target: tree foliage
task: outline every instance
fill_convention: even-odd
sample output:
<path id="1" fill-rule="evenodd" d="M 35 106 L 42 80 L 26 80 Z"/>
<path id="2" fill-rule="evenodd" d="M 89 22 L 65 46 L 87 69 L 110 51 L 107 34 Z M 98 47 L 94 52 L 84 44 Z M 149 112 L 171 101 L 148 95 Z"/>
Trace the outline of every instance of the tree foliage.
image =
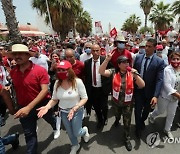
<path id="1" fill-rule="evenodd" d="M 140 0 L 140 8 L 142 8 L 145 16 L 145 27 L 147 27 L 147 19 L 152 7 L 155 5 L 154 0 Z"/>
<path id="2" fill-rule="evenodd" d="M 9 36 L 10 40 L 14 43 L 21 43 L 22 39 L 21 41 L 21 35 L 19 30 L 18 29 L 18 23 L 16 19 L 14 8 L 12 1 L 13 0 L 1 0 L 2 4 L 2 8 L 4 12 L 6 18 L 6 22 L 9 32 Z"/>
<path id="3" fill-rule="evenodd" d="M 160 3 L 156 4 L 151 13 L 149 17 L 149 20 L 153 23 L 154 23 L 156 31 L 157 30 L 165 30 L 170 26 L 171 22 L 173 22 L 175 16 L 172 13 L 170 8 L 170 4 L 164 4 L 162 0 Z"/>
<path id="4" fill-rule="evenodd" d="M 130 16 L 125 22 L 122 27 L 122 30 L 126 31 L 130 33 L 135 34 L 137 32 L 138 28 L 141 24 L 141 22 L 140 17 L 138 17 L 134 14 Z"/>
<path id="5" fill-rule="evenodd" d="M 74 29 L 75 23 L 78 20 L 79 16 L 78 16 L 80 13 L 82 9 L 82 4 L 81 0 L 48 0 L 48 2 L 52 24 L 53 30 L 60 34 L 62 38 L 65 38 L 70 29 Z M 45 15 L 45 19 L 46 23 L 49 23 L 49 18 L 47 13 L 47 9 L 45 0 L 32 0 L 32 7 L 38 10 L 39 11 L 41 15 Z"/>

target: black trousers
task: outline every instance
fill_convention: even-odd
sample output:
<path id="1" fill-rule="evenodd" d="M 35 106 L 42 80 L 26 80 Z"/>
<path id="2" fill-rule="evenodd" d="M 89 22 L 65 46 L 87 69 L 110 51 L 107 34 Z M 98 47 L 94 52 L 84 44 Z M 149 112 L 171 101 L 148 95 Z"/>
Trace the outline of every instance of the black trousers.
<path id="1" fill-rule="evenodd" d="M 3 117 L 5 117 L 6 111 L 7 108 L 5 103 L 1 95 L 0 98 L 0 115 Z"/>
<path id="2" fill-rule="evenodd" d="M 102 122 L 106 120 L 107 119 L 108 109 L 108 95 L 104 94 L 104 93 L 101 87 L 100 88 L 92 87 L 92 91 L 91 98 L 89 98 L 89 102 L 91 103 L 95 110 L 97 116 L 98 122 Z"/>
<path id="3" fill-rule="evenodd" d="M 150 98 L 146 98 L 145 93 L 143 89 L 139 90 L 138 90 L 134 93 L 135 101 L 135 115 L 136 129 L 140 130 L 143 126 L 144 122 L 147 118 L 151 109 L 151 107 L 150 103 L 151 99 Z"/>

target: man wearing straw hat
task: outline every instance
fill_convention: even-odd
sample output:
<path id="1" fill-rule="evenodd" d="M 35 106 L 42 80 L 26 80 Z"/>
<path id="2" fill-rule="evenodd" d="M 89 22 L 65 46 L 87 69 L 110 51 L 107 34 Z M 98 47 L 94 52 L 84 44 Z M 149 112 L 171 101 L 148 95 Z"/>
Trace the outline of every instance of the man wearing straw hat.
<path id="1" fill-rule="evenodd" d="M 130 61 L 130 66 L 132 66 L 132 56 L 130 51 L 125 48 L 127 41 L 128 40 L 125 40 L 124 36 L 120 35 L 119 35 L 115 38 L 114 43 L 114 45 L 117 47 L 111 52 L 114 53 L 112 57 L 111 61 L 114 67 L 116 68 L 118 67 L 117 63 L 117 59 L 119 56 L 123 56 L 127 57 Z"/>
<path id="2" fill-rule="evenodd" d="M 27 145 L 27 154 L 36 154 L 37 152 L 37 134 L 36 130 L 37 124 L 37 118 L 38 120 L 36 109 L 42 106 L 46 105 L 50 98 L 50 94 L 49 96 L 48 91 L 49 78 L 46 70 L 42 67 L 32 63 L 29 59 L 33 54 L 34 53 L 29 51 L 28 47 L 22 44 L 16 44 L 12 46 L 12 50 L 10 54 L 15 60 L 17 64 L 15 68 L 11 70 L 10 74 L 13 82 L 16 94 L 17 101 L 19 108 L 19 110 L 14 114 L 15 118 L 19 118 L 19 119 L 24 131 L 26 143 Z M 52 126 L 54 133 L 58 132 L 56 130 L 56 122 L 52 115 L 51 109 L 49 113 L 44 116 L 44 119 Z"/>

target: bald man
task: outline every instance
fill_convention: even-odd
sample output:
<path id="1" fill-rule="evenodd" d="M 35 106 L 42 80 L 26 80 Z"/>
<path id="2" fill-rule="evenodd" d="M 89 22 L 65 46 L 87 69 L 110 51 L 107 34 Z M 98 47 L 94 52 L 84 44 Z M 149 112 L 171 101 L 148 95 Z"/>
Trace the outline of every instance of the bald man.
<path id="1" fill-rule="evenodd" d="M 92 106 L 94 107 L 97 117 L 98 122 L 97 123 L 97 129 L 101 129 L 102 128 L 107 124 L 108 104 L 108 94 L 110 93 L 111 89 L 111 82 L 112 82 L 111 78 L 107 78 L 103 76 L 100 75 L 99 71 L 99 67 L 105 59 L 103 56 L 100 56 L 100 46 L 97 44 L 95 44 L 91 46 L 91 50 L 92 58 L 89 59 L 85 61 L 84 66 L 85 84 L 88 96 L 88 102 L 87 102 L 85 107 L 86 107 L 87 114 L 91 115 L 91 110 Z M 111 66 L 109 63 L 108 68 L 112 67 Z"/>

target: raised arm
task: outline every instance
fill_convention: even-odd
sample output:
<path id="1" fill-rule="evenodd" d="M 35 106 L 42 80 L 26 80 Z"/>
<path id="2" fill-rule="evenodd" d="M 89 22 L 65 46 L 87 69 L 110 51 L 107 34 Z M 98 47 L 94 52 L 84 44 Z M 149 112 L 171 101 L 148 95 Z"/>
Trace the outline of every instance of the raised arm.
<path id="1" fill-rule="evenodd" d="M 114 54 L 114 52 L 112 53 L 107 54 L 105 59 L 102 64 L 101 64 L 99 68 L 99 72 L 102 76 L 109 77 L 111 76 L 111 71 L 108 69 L 106 69 L 108 64 L 111 59 L 113 54 Z"/>

